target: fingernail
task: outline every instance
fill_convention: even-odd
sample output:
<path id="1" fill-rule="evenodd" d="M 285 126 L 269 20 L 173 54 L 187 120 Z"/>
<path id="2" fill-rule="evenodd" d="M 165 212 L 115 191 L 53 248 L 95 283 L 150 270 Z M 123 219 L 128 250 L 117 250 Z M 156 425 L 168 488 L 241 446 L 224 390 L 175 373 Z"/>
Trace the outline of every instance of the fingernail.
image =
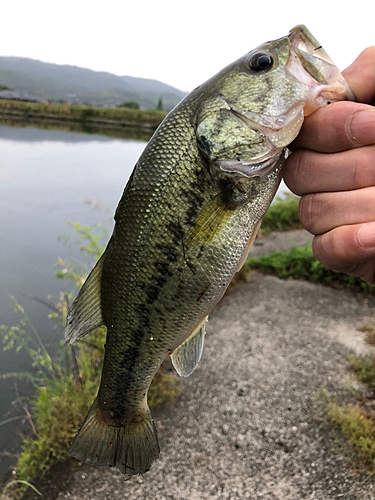
<path id="1" fill-rule="evenodd" d="M 360 245 L 366 248 L 370 248 L 375 247 L 375 222 L 369 222 L 371 223 L 366 223 L 361 225 L 358 229 L 357 234 L 357 238 Z"/>
<path id="2" fill-rule="evenodd" d="M 352 117 L 349 126 L 349 132 L 352 139 L 355 144 L 360 145 L 367 145 L 375 143 L 375 110 L 369 110 L 365 110 L 356 112 Z"/>

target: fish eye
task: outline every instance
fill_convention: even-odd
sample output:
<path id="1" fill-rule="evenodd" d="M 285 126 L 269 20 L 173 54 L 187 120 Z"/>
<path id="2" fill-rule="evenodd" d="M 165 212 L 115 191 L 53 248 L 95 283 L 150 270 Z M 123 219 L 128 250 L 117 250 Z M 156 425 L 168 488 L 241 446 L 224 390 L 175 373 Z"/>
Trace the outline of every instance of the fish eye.
<path id="1" fill-rule="evenodd" d="M 254 54 L 251 58 L 249 62 L 250 69 L 253 71 L 258 72 L 267 70 L 271 68 L 273 64 L 273 60 L 271 56 L 267 53 L 263 52 L 259 52 L 259 53 Z"/>

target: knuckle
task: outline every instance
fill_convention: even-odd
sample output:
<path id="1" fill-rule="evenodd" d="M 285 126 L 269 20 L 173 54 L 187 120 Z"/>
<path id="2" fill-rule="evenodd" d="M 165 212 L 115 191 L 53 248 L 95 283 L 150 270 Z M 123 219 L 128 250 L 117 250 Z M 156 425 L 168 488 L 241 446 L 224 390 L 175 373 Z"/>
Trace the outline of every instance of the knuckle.
<path id="1" fill-rule="evenodd" d="M 337 271 L 351 274 L 354 270 L 357 264 L 355 260 L 349 257 L 347 250 L 347 246 L 343 244 L 342 238 L 335 229 L 325 233 L 314 238 L 312 247 L 315 257 L 325 266 Z"/>
<path id="2" fill-rule="evenodd" d="M 300 186 L 301 181 L 303 174 L 304 157 L 305 151 L 303 150 L 297 150 L 291 154 L 286 163 L 284 169 L 284 180 L 287 185 L 291 191 L 298 195 L 302 194 Z"/>
<path id="3" fill-rule="evenodd" d="M 347 272 L 351 272 L 351 268 L 353 267 L 353 263 L 347 262 L 348 257 L 347 250 L 343 244 L 341 238 L 337 237 L 336 232 L 331 230 L 327 235 L 326 242 L 326 253 L 330 255 L 331 260 L 336 263 L 335 268 L 339 271 Z"/>
<path id="4" fill-rule="evenodd" d="M 299 217 L 302 224 L 310 233 L 314 234 L 318 234 L 317 228 L 320 217 L 321 207 L 321 203 L 319 193 L 315 193 L 302 196 L 299 203 Z"/>
<path id="5" fill-rule="evenodd" d="M 364 147 L 357 150 L 352 164 L 352 184 L 355 189 L 366 187 L 375 186 L 375 149 L 374 145 L 369 147 Z"/>

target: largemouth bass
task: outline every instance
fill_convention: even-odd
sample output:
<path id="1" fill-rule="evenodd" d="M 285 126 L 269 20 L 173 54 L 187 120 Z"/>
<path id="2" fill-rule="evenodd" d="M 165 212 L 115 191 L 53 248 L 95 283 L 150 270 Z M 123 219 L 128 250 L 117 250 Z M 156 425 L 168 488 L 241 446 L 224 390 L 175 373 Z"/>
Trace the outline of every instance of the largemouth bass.
<path id="1" fill-rule="evenodd" d="M 354 98 L 339 71 L 316 40 L 304 26 L 297 26 L 286 36 L 262 45 L 243 56 L 185 97 L 168 115 L 155 133 L 136 164 L 116 211 L 114 232 L 103 255 L 85 282 L 69 313 L 65 335 L 67 343 L 73 343 L 90 331 L 102 325 L 108 327 L 102 377 L 98 394 L 70 449 L 70 454 L 81 461 L 101 466 L 116 466 L 126 475 L 146 472 L 159 454 L 157 434 L 147 403 L 147 392 L 154 375 L 168 353 L 178 373 L 186 377 L 193 372 L 201 357 L 207 316 L 222 297 L 233 276 L 241 267 L 254 240 L 262 219 L 278 188 L 288 145 L 295 139 L 307 114 L 334 101 Z"/>

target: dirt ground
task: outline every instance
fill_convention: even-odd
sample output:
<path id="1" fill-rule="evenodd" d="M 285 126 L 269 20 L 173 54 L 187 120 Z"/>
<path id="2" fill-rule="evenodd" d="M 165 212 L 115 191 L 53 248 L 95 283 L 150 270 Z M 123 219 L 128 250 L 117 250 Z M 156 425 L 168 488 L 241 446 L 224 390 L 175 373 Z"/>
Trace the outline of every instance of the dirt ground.
<path id="1" fill-rule="evenodd" d="M 362 295 L 295 280 L 284 281 L 255 272 L 248 283 L 238 285 L 231 294 L 226 295 L 210 316 L 203 355 L 198 368 L 189 378 L 179 380 L 181 395 L 173 406 L 163 408 L 154 415 L 161 447 L 161 457 L 147 474 L 125 481 L 119 471 L 83 465 L 58 464 L 45 481 L 44 498 L 62 500 L 105 500 L 109 499 L 170 500 L 236 499 L 288 500 L 315 499 L 375 500 L 374 477 L 359 473 L 353 466 L 351 452 L 347 449 L 341 436 L 330 428 L 326 419 L 327 397 L 355 402 L 354 381 L 348 369 L 348 354 L 353 350 L 360 353 L 373 351 L 357 329 L 375 314 L 375 300 Z M 253 254 L 271 251 L 274 245 L 279 249 L 283 241 L 303 244 L 307 237 L 303 232 L 292 232 L 289 236 L 275 235 L 257 241 Z M 41 498 L 29 491 L 23 499 Z"/>

